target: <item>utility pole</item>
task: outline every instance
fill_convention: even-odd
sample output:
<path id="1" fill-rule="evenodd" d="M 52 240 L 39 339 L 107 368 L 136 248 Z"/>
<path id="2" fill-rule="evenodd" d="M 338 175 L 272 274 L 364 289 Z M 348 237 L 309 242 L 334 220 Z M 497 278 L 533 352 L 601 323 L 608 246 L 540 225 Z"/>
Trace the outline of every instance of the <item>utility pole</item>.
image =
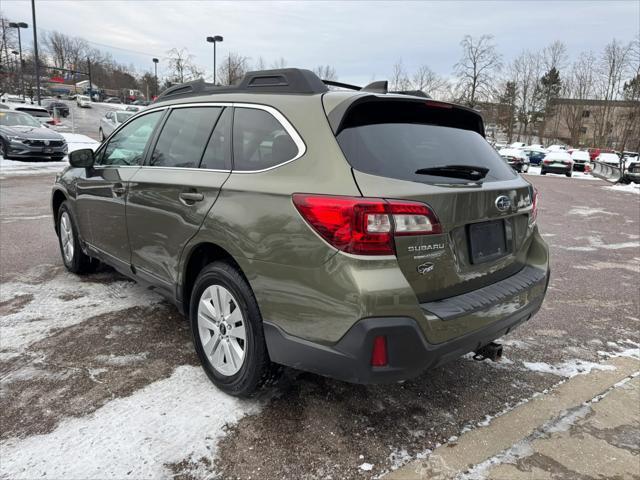
<path id="1" fill-rule="evenodd" d="M 90 101 L 93 101 L 93 97 L 92 92 L 93 91 L 92 86 L 93 88 L 91 73 L 91 63 L 89 58 L 87 58 L 87 70 L 89 81 L 89 93 Z"/>
<path id="2" fill-rule="evenodd" d="M 31 0 L 33 29 L 34 45 L 35 67 L 36 83 L 37 93 L 36 91 L 38 105 L 41 105 L 40 78 L 39 60 L 38 51 L 38 47 L 37 32 L 36 21 L 35 0 Z"/>

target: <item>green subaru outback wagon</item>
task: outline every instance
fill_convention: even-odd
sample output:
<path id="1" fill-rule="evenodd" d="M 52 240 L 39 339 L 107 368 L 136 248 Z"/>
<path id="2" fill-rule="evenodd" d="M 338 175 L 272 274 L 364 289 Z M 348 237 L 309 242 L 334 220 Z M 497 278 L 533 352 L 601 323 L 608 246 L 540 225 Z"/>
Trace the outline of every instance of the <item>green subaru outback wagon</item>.
<path id="1" fill-rule="evenodd" d="M 101 261 L 165 296 L 189 317 L 195 348 L 207 375 L 220 388 L 233 395 L 251 395 L 284 365 L 351 382 L 370 383 L 401 381 L 472 351 L 490 357 L 492 342 L 532 317 L 541 306 L 549 279 L 548 249 L 536 226 L 536 190 L 505 163 L 484 138 L 483 118 L 474 110 L 416 95 L 388 92 L 384 81 L 363 88 L 323 81 L 307 70 L 285 69 L 248 73 L 236 87 L 217 87 L 197 81 L 168 88 L 155 103 L 121 125 L 95 150 L 79 150 L 70 154 L 70 167 L 57 176 L 52 193 L 52 207 L 64 265 L 77 274 L 89 272 Z M 326 84 L 350 88 L 329 90 Z"/>

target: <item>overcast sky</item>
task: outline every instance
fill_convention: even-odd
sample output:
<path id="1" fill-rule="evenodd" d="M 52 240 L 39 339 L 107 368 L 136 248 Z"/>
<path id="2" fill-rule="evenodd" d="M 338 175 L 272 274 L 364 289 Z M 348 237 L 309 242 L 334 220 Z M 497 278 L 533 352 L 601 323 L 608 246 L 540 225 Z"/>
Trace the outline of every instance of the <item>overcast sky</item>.
<path id="1" fill-rule="evenodd" d="M 313 67 L 322 63 L 334 66 L 341 81 L 362 84 L 371 80 L 388 78 L 394 63 L 400 58 L 409 71 L 424 63 L 442 75 L 448 76 L 460 55 L 459 42 L 464 35 L 493 34 L 499 50 L 507 61 L 524 49 L 538 50 L 555 40 L 564 41 L 572 58 L 584 49 L 598 51 L 614 37 L 627 42 L 640 34 L 640 0 L 618 1 L 529 1 L 369 2 L 365 1 L 337 2 L 310 1 L 306 2 L 237 2 L 137 1 L 90 1 L 36 0 L 38 31 L 55 30 L 84 38 L 125 64 L 133 63 L 140 72 L 152 70 L 151 57 L 158 56 L 162 61 L 170 47 L 186 47 L 195 57 L 195 62 L 204 68 L 210 77 L 212 68 L 212 46 L 204 41 L 207 35 L 223 35 L 224 41 L 218 48 L 219 59 L 231 50 L 254 60 L 261 56 L 269 63 L 281 57 L 286 58 L 288 66 Z M 2 13 L 14 21 L 23 21 L 31 25 L 31 5 L 29 0 L 1 0 Z M 33 33 L 29 28 L 23 35 L 30 39 Z M 31 48 L 32 41 L 26 40 L 25 47 Z"/>

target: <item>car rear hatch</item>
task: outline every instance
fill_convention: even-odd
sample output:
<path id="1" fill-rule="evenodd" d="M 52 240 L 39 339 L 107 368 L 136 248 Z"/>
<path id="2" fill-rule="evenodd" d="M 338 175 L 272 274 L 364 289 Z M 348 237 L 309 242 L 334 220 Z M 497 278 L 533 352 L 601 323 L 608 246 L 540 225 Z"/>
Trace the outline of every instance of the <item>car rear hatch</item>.
<path id="1" fill-rule="evenodd" d="M 441 224 L 431 235 L 395 235 L 395 248 L 399 266 L 421 302 L 434 301 L 469 292 L 509 277 L 523 268 L 532 231 L 530 217 L 534 195 L 532 186 L 513 171 L 484 138 L 482 119 L 475 111 L 445 103 L 408 98 L 372 96 L 354 103 L 342 112 L 340 122 L 328 115 L 334 132 L 346 158 L 352 167 L 355 180 L 363 196 L 415 201 L 427 204 Z"/>

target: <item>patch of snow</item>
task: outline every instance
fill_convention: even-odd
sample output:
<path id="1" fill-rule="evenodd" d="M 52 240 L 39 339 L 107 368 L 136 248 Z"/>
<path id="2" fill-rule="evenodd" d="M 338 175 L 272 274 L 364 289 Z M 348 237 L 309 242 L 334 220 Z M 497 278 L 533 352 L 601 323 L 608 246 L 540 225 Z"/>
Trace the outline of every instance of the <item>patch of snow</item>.
<path id="1" fill-rule="evenodd" d="M 396 470 L 404 465 L 409 462 L 412 458 L 410 454 L 408 453 L 406 449 L 399 449 L 395 448 L 389 456 L 389 461 L 391 465 L 391 470 Z"/>
<path id="2" fill-rule="evenodd" d="M 360 464 L 359 468 L 364 471 L 370 471 L 372 470 L 374 465 L 369 463 L 365 463 L 367 462 Z"/>
<path id="3" fill-rule="evenodd" d="M 619 214 L 605 210 L 601 208 L 597 208 L 586 206 L 576 206 L 567 212 L 568 215 L 591 216 L 600 214 L 607 215 L 619 215 Z"/>
<path id="4" fill-rule="evenodd" d="M 548 373 L 567 378 L 570 378 L 580 374 L 587 374 L 594 370 L 616 370 L 615 366 L 603 364 L 577 359 L 573 359 L 556 365 L 552 365 L 544 362 L 523 362 L 524 367 L 528 370 L 541 373 Z"/>
<path id="5" fill-rule="evenodd" d="M 615 185 L 611 186 L 601 187 L 605 189 L 619 192 L 636 194 L 640 194 L 640 184 L 631 183 L 626 185 L 620 184 Z"/>
<path id="6" fill-rule="evenodd" d="M 161 297 L 131 281 L 121 280 L 106 284 L 102 282 L 92 283 L 90 275 L 82 282 L 78 277 L 61 270 L 51 280 L 35 283 L 28 282 L 29 274 L 25 276 L 24 281 L 17 280 L 3 283 L 0 293 L 0 302 L 6 302 L 20 295 L 33 295 L 32 299 L 17 312 L 0 317 L 0 346 L 3 361 L 20 354 L 29 344 L 47 337 L 55 330 L 75 325 L 95 316 L 118 311 L 137 306 L 150 306 L 163 301 Z M 52 266 L 42 266 L 49 269 L 57 268 Z"/>
<path id="7" fill-rule="evenodd" d="M 14 438 L 1 442 L 2 460 L 0 467 L 0 477 L 16 479 L 42 478 L 89 479 L 120 478 L 171 478 L 172 473 L 163 465 L 189 459 L 194 461 L 215 456 L 218 442 L 223 435 L 225 425 L 233 424 L 246 415 L 259 412 L 263 402 L 242 400 L 228 395 L 215 388 L 200 368 L 192 366 L 179 366 L 169 378 L 155 382 L 127 397 L 115 399 L 88 416 L 64 420 L 52 433 L 19 439 Z"/>
<path id="8" fill-rule="evenodd" d="M 134 363 L 138 363 L 144 361 L 148 356 L 149 352 L 142 352 L 137 354 L 129 354 L 118 356 L 112 354 L 110 355 L 99 355 L 95 357 L 95 360 L 100 363 L 115 366 L 120 366 L 129 365 Z"/>

